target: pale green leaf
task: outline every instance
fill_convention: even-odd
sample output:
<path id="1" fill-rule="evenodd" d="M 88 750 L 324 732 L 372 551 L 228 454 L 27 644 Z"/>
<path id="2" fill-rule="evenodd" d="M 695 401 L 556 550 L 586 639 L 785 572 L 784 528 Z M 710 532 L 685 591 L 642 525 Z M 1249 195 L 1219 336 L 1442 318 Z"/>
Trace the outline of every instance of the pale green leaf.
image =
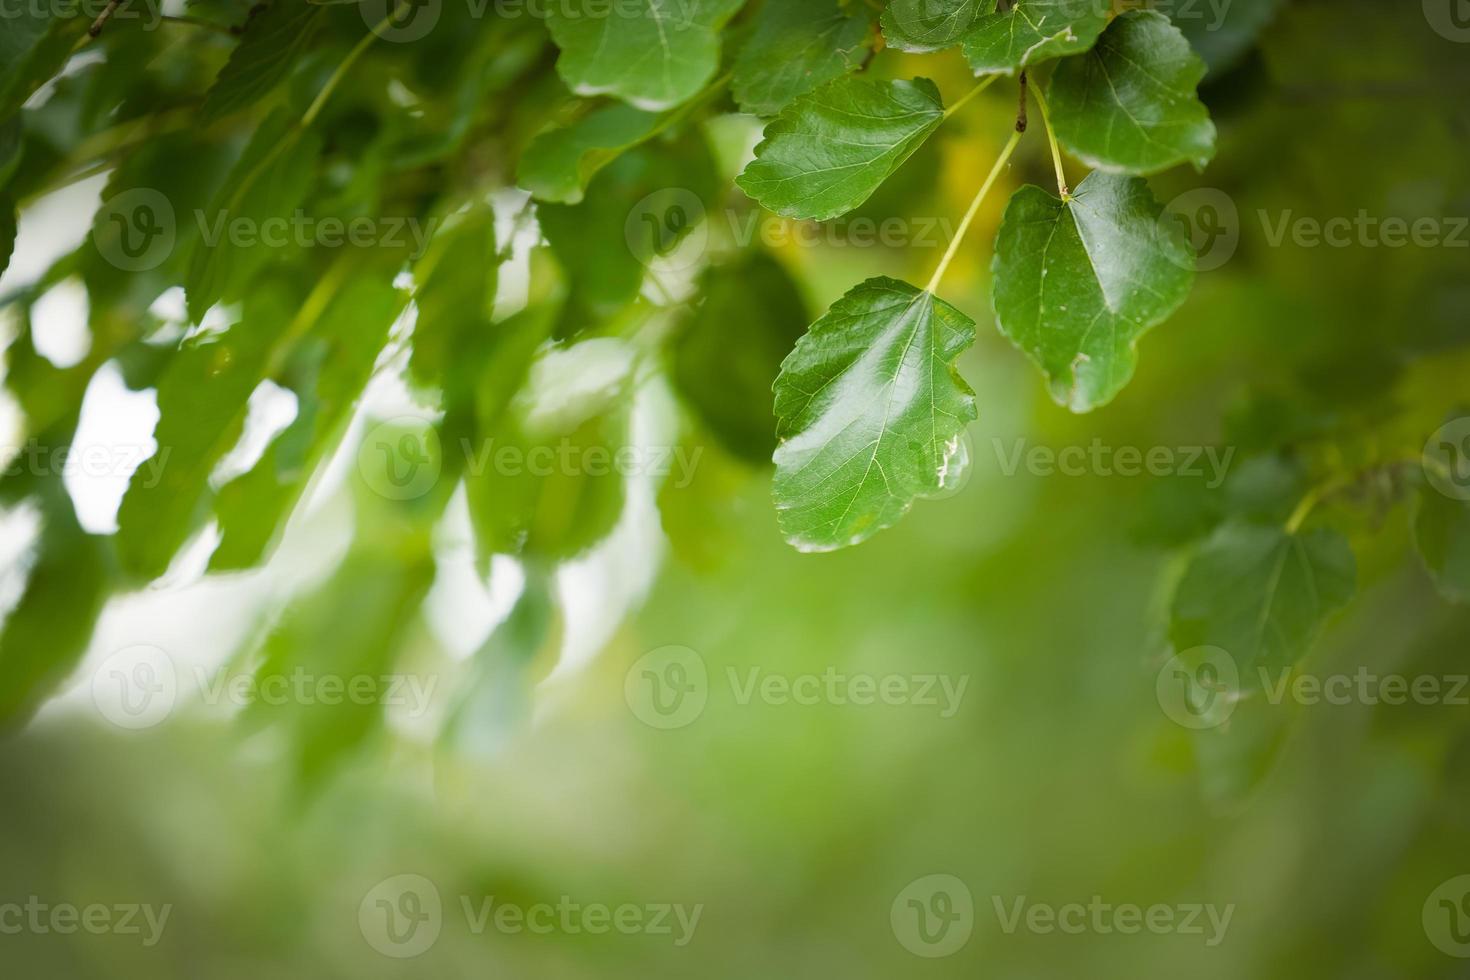
<path id="1" fill-rule="evenodd" d="M 237 443 L 250 395 L 267 374 L 277 341 L 287 333 L 300 300 L 293 291 L 259 283 L 246 300 L 242 320 L 223 333 L 187 340 L 170 361 L 158 385 L 157 399 L 160 418 L 154 434 L 158 447 L 153 457 L 135 472 L 119 508 L 116 542 L 123 570 L 146 581 L 164 573 L 173 555 L 204 518 L 210 496 L 208 479 L 218 461 Z"/>
<path id="2" fill-rule="evenodd" d="M 714 76 L 720 57 L 720 30 L 745 0 L 648 0 L 632 17 L 626 4 L 610 4 L 603 0 L 570 0 L 547 6 L 548 27 L 562 53 L 556 65 L 560 75 L 578 96 L 613 95 L 639 108 L 652 111 L 670 108 L 691 98 Z"/>
<path id="3" fill-rule="evenodd" d="M 767 209 L 788 217 L 821 220 L 833 219 L 858 207 L 915 152 L 943 121 L 944 109 L 938 89 L 929 79 L 875 82 L 850 77 L 840 79 L 794 101 L 766 128 L 763 142 L 756 148 L 756 158 L 736 180 L 743 191 Z"/>
<path id="4" fill-rule="evenodd" d="M 240 110 L 260 104 L 288 74 L 310 44 L 319 23 L 320 6 L 300 0 L 274 0 L 261 13 L 248 19 L 243 36 L 206 95 L 201 113 L 203 121 L 208 123 Z"/>
<path id="5" fill-rule="evenodd" d="M 1069 151 L 1095 169 L 1140 174 L 1151 174 L 1187 161 L 1202 169 L 1214 155 L 1216 130 L 1205 107 L 1195 93 L 1206 67 L 1177 28 L 1157 12 L 1134 11 L 1117 18 L 1088 54 L 1064 60 L 1057 67 L 1049 87 L 1051 119 L 1057 138 Z"/>
<path id="6" fill-rule="evenodd" d="M 773 493 L 783 535 L 802 551 L 827 551 L 856 544 L 898 521 L 917 498 L 947 489 L 959 480 L 957 448 L 963 427 L 977 416 L 973 393 L 955 371 L 954 360 L 974 342 L 974 323 L 954 307 L 906 283 L 879 277 L 858 285 L 815 322 L 786 359 L 774 387 L 779 439 Z"/>
<path id="7" fill-rule="evenodd" d="M 1181 229 L 1173 222 L 1158 220 L 1163 211 L 1142 179 L 1093 172 L 1081 183 L 1074 196 L 1065 202 L 1034 186 L 1023 187 L 1011 199 L 998 234 L 994 264 L 993 302 L 1000 330 L 1036 362 L 1047 378 L 1053 400 L 1080 413 L 1109 402 L 1130 380 L 1136 364 L 1136 342 L 1145 332 L 1171 315 L 1186 300 L 1193 280 L 1194 258 Z"/>
<path id="8" fill-rule="evenodd" d="M 540 201 L 565 204 L 577 204 L 583 200 L 588 184 L 597 173 L 625 151 L 653 135 L 661 117 L 620 103 L 615 103 L 593 111 L 571 125 L 547 130 L 538 135 L 524 152 L 517 173 L 518 184 Z"/>
<path id="9" fill-rule="evenodd" d="M 196 246 L 191 256 L 185 284 L 190 318 L 197 324 L 216 301 L 240 299 L 257 270 L 283 250 L 268 244 L 261 232 L 268 219 L 286 220 L 311 186 L 322 140 L 315 134 L 298 130 L 283 110 L 262 123 L 209 207 L 193 218 L 202 222 Z M 243 228 L 249 237 L 240 237 L 234 229 Z"/>

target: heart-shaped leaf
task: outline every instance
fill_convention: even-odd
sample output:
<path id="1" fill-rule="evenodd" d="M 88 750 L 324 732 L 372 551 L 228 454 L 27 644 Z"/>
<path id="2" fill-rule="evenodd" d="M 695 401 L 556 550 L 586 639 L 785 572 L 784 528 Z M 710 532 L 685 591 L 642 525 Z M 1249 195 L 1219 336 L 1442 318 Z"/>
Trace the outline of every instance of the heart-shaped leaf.
<path id="1" fill-rule="evenodd" d="M 1010 74 L 1041 61 L 1087 51 L 1095 43 L 1107 24 L 1111 9 L 1109 0 L 1014 0 L 1006 10 L 999 9 L 979 19 L 964 40 L 964 54 L 976 74 L 1002 72 Z"/>
<path id="2" fill-rule="evenodd" d="M 1188 295 L 1194 275 L 1194 255 L 1177 224 L 1159 219 L 1163 211 L 1142 179 L 1093 172 L 1065 202 L 1034 186 L 1023 187 L 1011 199 L 998 234 L 994 264 L 993 304 L 1001 331 L 1036 362 L 1048 379 L 1053 399 L 1074 411 L 1083 413 L 1110 401 L 1126 384 L 1135 370 L 1137 338 L 1172 314 Z"/>
<path id="3" fill-rule="evenodd" d="M 955 358 L 974 342 L 974 322 L 930 293 L 893 279 L 874 278 L 855 287 L 814 324 L 786 359 L 774 387 L 779 442 L 773 491 L 781 529 L 790 543 L 802 551 L 828 551 L 858 543 L 898 521 L 916 498 L 954 486 L 959 477 L 959 437 L 966 423 L 977 418 L 973 392 L 954 369 Z"/>
<path id="4" fill-rule="evenodd" d="M 741 189 L 768 210 L 792 218 L 825 220 L 837 217 L 858 207 L 919 148 L 944 119 L 944 108 L 937 87 L 929 80 L 875 82 L 844 77 L 796 100 L 766 128 L 764 141 L 756 148 L 756 158 L 736 180 Z"/>
<path id="5" fill-rule="evenodd" d="M 1140 174 L 1154 173 L 1187 161 L 1202 169 L 1214 155 L 1216 129 L 1195 91 L 1207 68 L 1178 29 L 1162 14 L 1136 10 L 1116 19 L 1089 53 L 1059 63 L 1049 86 L 1051 120 L 1057 138 L 1072 153 L 1095 169 Z"/>

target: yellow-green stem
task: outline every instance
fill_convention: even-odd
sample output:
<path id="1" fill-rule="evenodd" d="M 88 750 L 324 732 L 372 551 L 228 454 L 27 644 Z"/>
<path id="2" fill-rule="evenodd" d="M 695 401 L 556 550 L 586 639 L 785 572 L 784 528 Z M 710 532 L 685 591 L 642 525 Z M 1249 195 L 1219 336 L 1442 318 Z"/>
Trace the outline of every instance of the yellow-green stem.
<path id="1" fill-rule="evenodd" d="M 986 179 L 977 193 L 926 288 L 927 292 L 934 293 L 957 252 L 984 200 L 997 180 L 1004 167 L 1014 152 L 1022 136 L 1021 132 L 1013 132 Z"/>

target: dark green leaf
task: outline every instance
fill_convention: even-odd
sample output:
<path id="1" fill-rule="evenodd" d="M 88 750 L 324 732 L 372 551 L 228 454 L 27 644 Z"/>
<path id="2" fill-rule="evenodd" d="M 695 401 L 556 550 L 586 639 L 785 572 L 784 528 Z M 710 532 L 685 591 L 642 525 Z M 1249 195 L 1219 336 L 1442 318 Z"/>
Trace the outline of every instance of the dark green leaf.
<path id="1" fill-rule="evenodd" d="M 569 0 L 568 4 L 552 4 L 547 7 L 548 26 L 562 53 L 556 68 L 569 87 L 582 96 L 610 94 L 645 110 L 654 111 L 673 107 L 693 97 L 713 77 L 720 60 L 720 30 L 745 0 L 648 0 L 635 16 L 627 16 L 628 7 L 596 0 Z"/>
<path id="2" fill-rule="evenodd" d="M 319 23 L 320 6 L 303 0 L 273 0 L 266 9 L 248 20 L 244 35 L 207 94 L 202 111 L 203 120 L 208 123 L 240 110 L 258 105 L 283 81 L 311 43 Z"/>
<path id="3" fill-rule="evenodd" d="M 861 4 L 853 4 L 846 10 L 838 0 L 773 0 L 764 4 L 756 18 L 755 29 L 736 60 L 731 86 L 733 96 L 743 111 L 762 116 L 774 116 L 797 97 L 855 69 L 861 63 L 871 37 L 871 18 Z"/>
<path id="4" fill-rule="evenodd" d="M 1092 173 L 1081 183 L 1074 196 L 1065 202 L 1034 186 L 1022 187 L 1009 203 L 996 243 L 993 296 L 999 329 L 1037 363 L 1047 378 L 1053 400 L 1080 413 L 1107 403 L 1125 386 L 1135 370 L 1137 338 L 1169 316 L 1187 298 L 1193 278 L 1194 257 L 1181 229 L 1171 221 L 1158 221 L 1162 211 L 1143 179 Z"/>
<path id="5" fill-rule="evenodd" d="M 738 186 L 766 209 L 789 217 L 822 220 L 838 217 L 859 206 L 924 143 L 945 118 L 939 91 L 930 80 L 878 82 L 844 77 L 792 102 L 766 129 L 764 141 L 756 148 L 756 158 L 737 179 Z"/>
<path id="6" fill-rule="evenodd" d="M 908 52 L 927 52 L 943 50 L 961 42 L 983 14 L 989 13 L 994 6 L 994 0 L 891 0 L 881 18 L 884 39 L 889 47 Z"/>
<path id="7" fill-rule="evenodd" d="M 1009 74 L 1046 60 L 1087 51 L 1094 44 L 1108 22 L 1112 5 L 1105 0 L 1014 0 L 1006 10 L 999 10 L 981 17 L 963 40 L 965 56 L 976 74 L 1003 72 Z"/>
<path id="8" fill-rule="evenodd" d="M 1356 563 L 1347 541 L 1335 531 L 1320 529 L 1293 534 L 1278 527 L 1232 522 L 1222 526 L 1196 553 L 1177 589 L 1172 610 L 1171 639 L 1179 652 L 1205 646 L 1223 649 L 1235 662 L 1242 689 L 1252 690 L 1261 684 L 1261 671 L 1289 667 L 1308 651 L 1329 614 L 1349 601 L 1355 591 Z"/>
<path id="9" fill-rule="evenodd" d="M 1441 594 L 1453 602 L 1470 602 L 1470 501 L 1452 498 L 1433 486 L 1424 486 L 1419 492 L 1414 512 L 1414 532 L 1417 549 Z"/>
<path id="10" fill-rule="evenodd" d="M 896 523 L 917 498 L 953 487 L 960 477 L 957 450 L 964 425 L 977 417 L 973 393 L 957 373 L 953 362 L 974 340 L 974 323 L 952 306 L 906 283 L 879 277 L 855 287 L 814 324 L 785 361 L 775 385 L 775 410 L 779 420 L 773 491 L 782 533 L 802 551 L 827 551 L 855 544 Z"/>
<path id="11" fill-rule="evenodd" d="M 1049 86 L 1051 119 L 1058 140 L 1077 157 L 1096 169 L 1148 175 L 1187 161 L 1202 169 L 1214 155 L 1216 130 L 1206 109 L 1195 94 L 1206 68 L 1179 30 L 1162 14 L 1135 10 L 1116 19 L 1089 53 L 1060 62 Z"/>
<path id="12" fill-rule="evenodd" d="M 681 397 L 734 454 L 764 466 L 776 446 L 775 421 L 771 411 L 771 391 L 783 361 L 811 322 L 798 287 L 781 264 L 763 252 L 753 252 L 734 262 L 712 266 L 701 282 L 702 303 L 688 314 L 673 348 L 672 379 Z"/>
<path id="13" fill-rule="evenodd" d="M 38 3 L 23 3 L 9 7 L 0 25 L 0 120 L 9 117 L 38 89 L 55 75 L 65 64 L 87 25 L 78 5 Z"/>

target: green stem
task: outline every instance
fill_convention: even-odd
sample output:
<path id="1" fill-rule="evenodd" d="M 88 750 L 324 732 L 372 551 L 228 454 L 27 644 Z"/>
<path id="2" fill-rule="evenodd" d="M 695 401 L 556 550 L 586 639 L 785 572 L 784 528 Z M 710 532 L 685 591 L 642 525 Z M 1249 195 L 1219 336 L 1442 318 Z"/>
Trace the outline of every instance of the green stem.
<path id="1" fill-rule="evenodd" d="M 986 179 L 977 193 L 926 288 L 927 293 L 934 293 L 957 252 L 984 200 L 997 180 L 1002 170 L 1014 152 L 1022 136 L 1021 132 L 1013 132 Z"/>
<path id="2" fill-rule="evenodd" d="M 1031 90 L 1035 95 L 1042 117 L 1048 140 L 1056 174 L 1058 188 L 1062 201 L 1069 201 L 1071 197 L 1063 167 L 1059 145 L 1050 122 L 1048 106 L 1044 96 L 1039 86 L 1031 86 Z"/>
<path id="3" fill-rule="evenodd" d="M 943 116 L 946 120 L 962 108 L 1002 76 L 998 74 L 993 74 L 988 76 L 952 105 L 945 109 Z"/>

